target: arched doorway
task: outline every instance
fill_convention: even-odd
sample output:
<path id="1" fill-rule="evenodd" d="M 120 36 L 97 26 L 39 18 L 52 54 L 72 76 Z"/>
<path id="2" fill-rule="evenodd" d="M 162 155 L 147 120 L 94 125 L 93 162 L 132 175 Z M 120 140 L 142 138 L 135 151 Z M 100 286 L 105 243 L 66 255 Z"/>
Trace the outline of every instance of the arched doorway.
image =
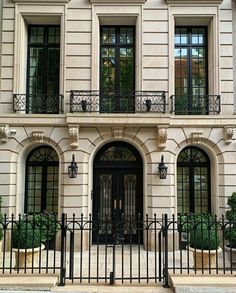
<path id="1" fill-rule="evenodd" d="M 210 168 L 210 161 L 208 156 L 202 149 L 195 147 L 187 147 L 181 151 L 178 157 L 177 164 L 177 199 L 178 213 L 206 213 L 211 212 L 211 203 Z"/>
<path id="2" fill-rule="evenodd" d="M 26 174 L 25 197 L 25 212 L 36 212 L 40 213 L 44 211 L 53 212 L 58 213 L 58 189 L 59 167 L 59 159 L 57 154 L 54 149 L 49 146 L 39 146 L 31 151 L 28 156 L 26 162 Z"/>
<path id="3" fill-rule="evenodd" d="M 142 220 L 143 206 L 143 164 L 142 159 L 138 151 L 130 144 L 123 142 L 112 142 L 102 147 L 97 154 L 94 161 L 93 203 L 93 219 L 96 221 L 105 221 L 116 225 L 122 222 L 124 226 L 126 221 L 135 222 L 139 216 Z M 102 228 L 98 233 L 94 233 L 93 237 L 93 241 L 97 241 L 98 237 L 100 242 L 107 241 L 110 237 L 111 239 L 114 232 L 112 229 L 104 231 Z M 125 239 L 126 231 L 121 228 L 116 226 L 117 233 L 122 234 Z M 133 233 L 132 238 L 132 242 L 137 241 L 137 235 Z"/>

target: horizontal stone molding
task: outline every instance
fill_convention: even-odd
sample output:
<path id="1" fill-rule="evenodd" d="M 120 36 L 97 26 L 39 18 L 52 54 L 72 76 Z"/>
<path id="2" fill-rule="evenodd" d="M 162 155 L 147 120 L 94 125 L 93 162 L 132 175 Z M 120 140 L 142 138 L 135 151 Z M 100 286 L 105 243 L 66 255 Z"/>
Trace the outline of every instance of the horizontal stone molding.
<path id="1" fill-rule="evenodd" d="M 100 4 L 98 3 L 105 4 L 103 3 L 112 4 L 121 4 L 119 3 L 126 4 L 138 4 L 142 3 L 141 4 L 146 2 L 146 0 L 89 0 L 90 2 L 91 3 L 98 4 L 96 3 Z"/>
<path id="2" fill-rule="evenodd" d="M 169 4 L 184 4 L 184 5 L 192 4 L 203 5 L 201 4 L 214 5 L 218 5 L 222 3 L 224 1 L 222 0 L 166 0 L 166 3 Z"/>
<path id="3" fill-rule="evenodd" d="M 29 3 L 37 5 L 40 3 L 51 4 L 60 4 L 67 3 L 71 0 L 36 0 L 38 1 L 32 0 L 12 0 L 12 2 L 17 3 L 22 3 L 20 4 Z"/>

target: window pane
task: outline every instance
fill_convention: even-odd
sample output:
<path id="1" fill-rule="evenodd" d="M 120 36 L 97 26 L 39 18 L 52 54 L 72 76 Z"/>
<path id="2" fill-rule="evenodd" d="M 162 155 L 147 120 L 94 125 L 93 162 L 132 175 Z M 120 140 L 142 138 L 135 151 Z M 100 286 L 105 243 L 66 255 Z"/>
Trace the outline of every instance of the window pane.
<path id="1" fill-rule="evenodd" d="M 207 50 L 206 39 L 206 29 L 198 27 L 177 27 L 175 31 L 175 114 L 205 114 L 208 110 L 206 95 L 207 95 L 207 61 L 206 54 Z"/>
<path id="2" fill-rule="evenodd" d="M 210 194 L 208 184 L 210 171 L 209 160 L 207 156 L 201 149 L 193 147 L 188 147 L 181 152 L 178 157 L 177 178 L 178 213 L 187 212 L 210 212 L 210 208 L 209 204 Z"/>
<path id="3" fill-rule="evenodd" d="M 59 83 L 60 61 L 60 26 L 29 26 L 28 60 L 27 81 L 27 100 L 26 111 L 30 113 L 50 113 L 52 112 L 59 113 L 59 100 L 57 96 L 59 93 Z"/>
<path id="4" fill-rule="evenodd" d="M 45 147 L 39 147 L 32 151 L 28 156 L 27 161 L 28 167 L 26 168 L 28 171 L 26 175 L 26 184 L 27 188 L 26 193 L 26 212 L 43 212 L 45 209 L 50 212 L 57 212 L 58 206 L 58 182 L 59 172 L 58 161 L 58 157 L 56 153 L 52 148 L 44 146 Z"/>

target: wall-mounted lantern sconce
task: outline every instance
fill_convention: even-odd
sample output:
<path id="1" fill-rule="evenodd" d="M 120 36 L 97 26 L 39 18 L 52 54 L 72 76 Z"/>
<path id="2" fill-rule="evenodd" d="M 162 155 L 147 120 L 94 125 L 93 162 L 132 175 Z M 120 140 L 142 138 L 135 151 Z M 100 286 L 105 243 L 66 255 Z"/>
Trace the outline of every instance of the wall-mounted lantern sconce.
<path id="1" fill-rule="evenodd" d="M 164 161 L 164 157 L 162 154 L 161 159 L 161 164 L 160 162 L 158 167 L 159 173 L 160 180 L 161 179 L 166 179 L 167 173 L 167 167 L 165 165 Z"/>
<path id="2" fill-rule="evenodd" d="M 72 160 L 70 166 L 68 166 L 68 174 L 69 178 L 75 178 L 77 177 L 78 167 L 76 162 L 75 161 L 75 157 L 73 153 L 72 158 Z"/>

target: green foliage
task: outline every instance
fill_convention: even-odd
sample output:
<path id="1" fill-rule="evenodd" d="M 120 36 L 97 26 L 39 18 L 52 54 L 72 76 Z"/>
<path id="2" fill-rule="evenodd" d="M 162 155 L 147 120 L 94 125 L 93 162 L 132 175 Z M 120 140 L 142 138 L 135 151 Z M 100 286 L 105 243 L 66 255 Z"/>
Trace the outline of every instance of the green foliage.
<path id="1" fill-rule="evenodd" d="M 195 227 L 191 233 L 190 236 L 190 246 L 197 249 L 209 250 L 213 250 L 218 249 L 219 245 L 219 237 L 217 234 L 217 224 L 213 223 L 209 223 L 199 222 Z"/>
<path id="2" fill-rule="evenodd" d="M 13 227 L 12 238 L 12 244 L 14 248 L 24 249 L 25 248 L 32 248 L 39 247 L 43 242 L 44 244 L 47 240 L 51 240 L 54 236 L 57 230 L 57 220 L 55 214 L 33 214 L 31 215 L 23 215 L 19 220 Z"/>
<path id="3" fill-rule="evenodd" d="M 187 215 L 180 215 L 178 219 L 179 225 L 181 232 L 185 232 L 190 234 L 190 246 L 197 249 L 201 249 L 208 250 L 217 249 L 219 246 L 219 237 L 217 234 L 217 224 L 213 216 L 209 214 L 191 214 Z"/>
<path id="4" fill-rule="evenodd" d="M 230 248 L 231 247 L 236 248 L 236 192 L 233 192 L 231 196 L 228 199 L 227 203 L 230 208 L 226 213 L 226 218 L 229 222 L 229 226 L 230 225 L 226 230 L 225 228 L 225 239 L 229 241 Z"/>

